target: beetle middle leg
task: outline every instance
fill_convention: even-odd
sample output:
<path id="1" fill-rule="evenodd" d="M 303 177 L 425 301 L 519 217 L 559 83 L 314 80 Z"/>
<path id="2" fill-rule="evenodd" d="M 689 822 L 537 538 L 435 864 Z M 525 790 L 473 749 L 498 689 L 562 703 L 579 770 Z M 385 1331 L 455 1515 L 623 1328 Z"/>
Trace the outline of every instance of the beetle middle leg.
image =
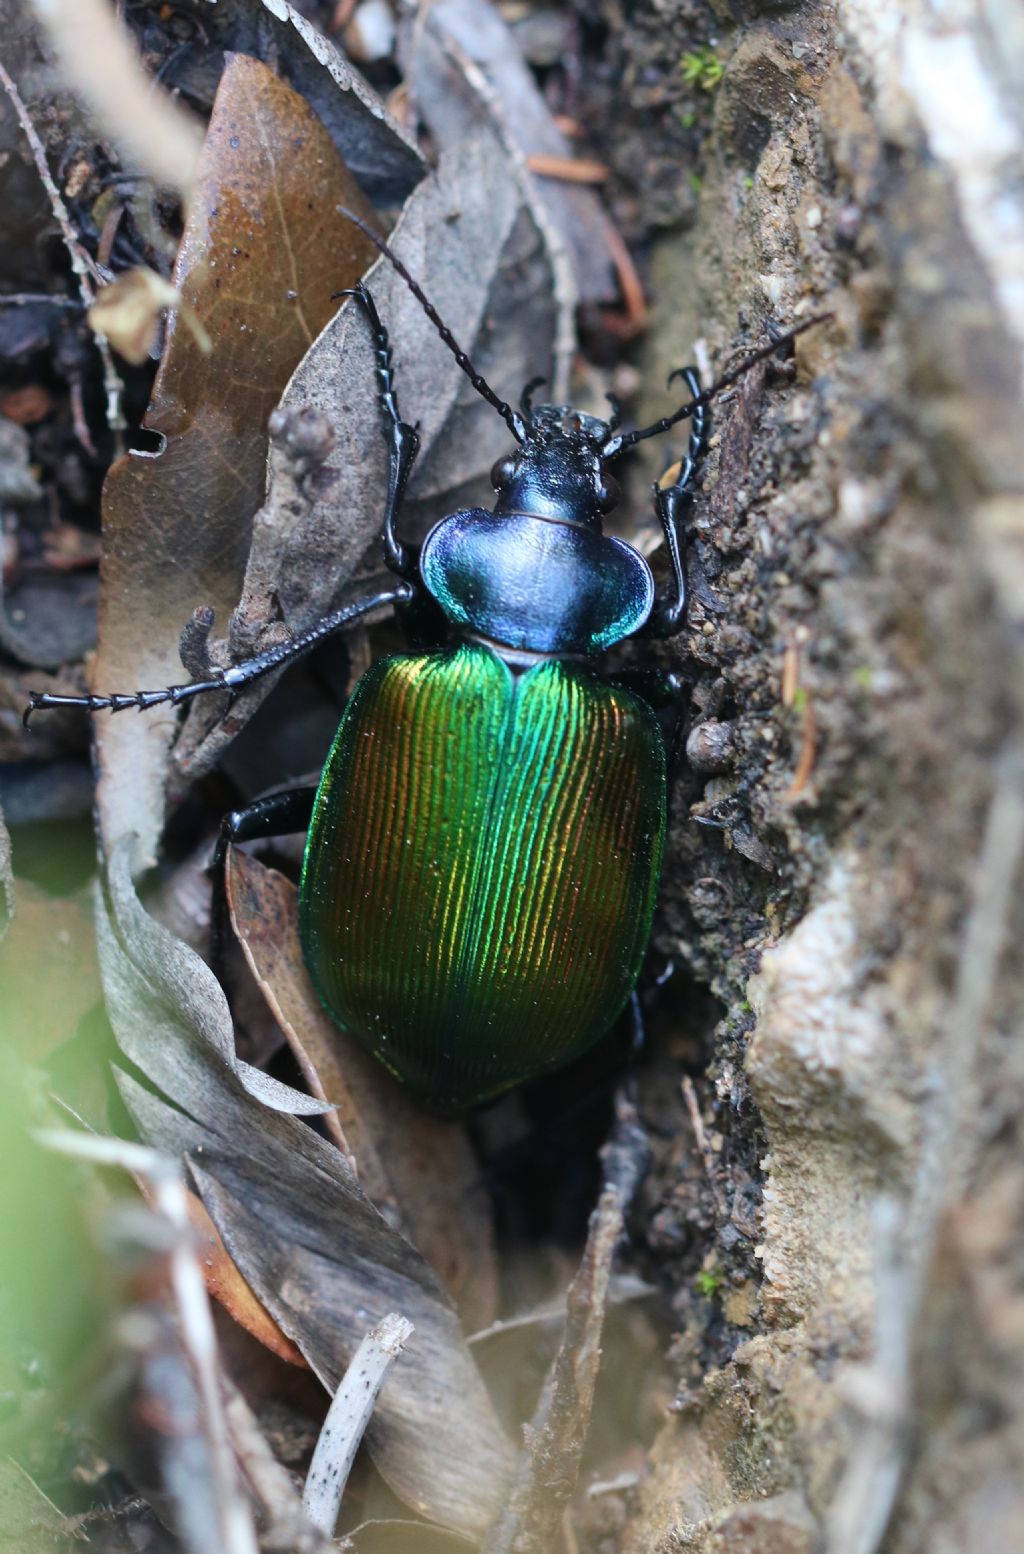
<path id="1" fill-rule="evenodd" d="M 229 915 L 226 882 L 226 866 L 229 847 L 234 843 L 274 838 L 308 830 L 317 792 L 317 786 L 305 785 L 269 794 L 240 809 L 232 811 L 223 818 L 210 866 L 212 878 L 211 925 L 211 967 L 222 983 L 229 937 Z"/>

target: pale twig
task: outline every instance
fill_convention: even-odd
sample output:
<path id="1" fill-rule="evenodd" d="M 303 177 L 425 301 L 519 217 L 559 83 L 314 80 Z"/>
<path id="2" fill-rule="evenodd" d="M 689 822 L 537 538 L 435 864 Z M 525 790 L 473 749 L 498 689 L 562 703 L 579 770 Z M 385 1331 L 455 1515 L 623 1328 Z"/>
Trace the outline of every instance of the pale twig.
<path id="1" fill-rule="evenodd" d="M 692 1079 L 687 1075 L 682 1078 L 681 1088 L 688 1115 L 697 1145 L 701 1153 L 705 1171 L 711 1191 L 717 1206 L 721 1208 L 721 1196 L 718 1178 L 718 1163 L 706 1135 L 698 1100 Z"/>
<path id="2" fill-rule="evenodd" d="M 875 1339 L 873 1361 L 846 1376 L 844 1390 L 863 1423 L 827 1514 L 828 1554 L 875 1554 L 889 1522 L 903 1474 L 911 1386 L 909 1337 L 913 1315 L 910 1304 L 912 1277 L 907 1260 L 905 1216 L 893 1198 L 881 1198 L 874 1207 Z"/>
<path id="3" fill-rule="evenodd" d="M 61 1153 L 98 1165 L 117 1167 L 144 1178 L 151 1184 L 153 1204 L 175 1232 L 169 1255 L 169 1277 L 178 1315 L 183 1345 L 188 1356 L 202 1406 L 201 1429 L 206 1440 L 220 1526 L 217 1530 L 223 1554 L 259 1554 L 251 1510 L 241 1493 L 229 1438 L 222 1395 L 222 1382 L 214 1327 L 202 1271 L 194 1247 L 188 1211 L 188 1195 L 179 1163 L 147 1146 L 123 1140 L 48 1128 L 35 1133 L 39 1143 Z"/>
<path id="4" fill-rule="evenodd" d="M 62 295 L 43 293 L 0 293 L 0 306 L 26 306 L 44 304 L 64 309 L 79 310 L 83 305 L 80 300 Z"/>
<path id="5" fill-rule="evenodd" d="M 343 1493 L 355 1455 L 387 1374 L 413 1331 L 412 1323 L 392 1312 L 364 1337 L 337 1388 L 315 1448 L 303 1494 L 303 1507 L 310 1522 L 329 1537 L 333 1534 Z"/>
<path id="6" fill-rule="evenodd" d="M 0 82 L 13 106 L 29 145 L 39 175 L 49 198 L 53 215 L 59 225 L 84 307 L 88 308 L 96 298 L 92 281 L 103 282 L 95 265 L 78 240 L 62 197 L 50 172 L 43 145 L 14 81 L 0 61 Z M 106 412 L 108 425 L 117 433 L 126 426 L 121 407 L 123 385 L 114 365 L 108 342 L 103 335 L 95 333 L 95 342 L 103 364 L 107 403 Z"/>
<path id="7" fill-rule="evenodd" d="M 132 39 L 107 0 L 34 0 L 35 10 L 48 29 L 68 84 L 81 97 L 102 129 L 133 164 L 152 177 L 159 186 L 172 189 L 187 203 L 194 188 L 203 138 L 200 122 L 147 75 Z"/>
<path id="8" fill-rule="evenodd" d="M 890 1522 L 905 1468 L 912 1401 L 911 1338 L 923 1306 L 941 1218 L 948 1204 L 962 1192 L 969 1161 L 966 1131 L 976 1060 L 987 1008 L 1006 940 L 1016 882 L 1024 853 L 1024 749 L 1014 745 L 998 760 L 959 961 L 954 996 L 936 1055 L 936 1078 L 913 1196 L 905 1216 L 886 1198 L 876 1205 L 875 1286 L 875 1354 L 872 1364 L 850 1377 L 855 1404 L 865 1423 L 839 1483 L 828 1517 L 828 1554 L 876 1554 Z"/>

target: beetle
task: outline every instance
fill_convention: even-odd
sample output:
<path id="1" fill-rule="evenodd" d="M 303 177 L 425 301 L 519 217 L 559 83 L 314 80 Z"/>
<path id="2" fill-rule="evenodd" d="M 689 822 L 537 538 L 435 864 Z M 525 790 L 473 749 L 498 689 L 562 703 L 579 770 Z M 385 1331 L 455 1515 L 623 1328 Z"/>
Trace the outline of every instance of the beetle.
<path id="1" fill-rule="evenodd" d="M 213 861 L 221 874 L 230 842 L 306 830 L 299 900 L 299 933 L 309 974 L 325 1009 L 422 1098 L 448 1112 L 474 1106 L 577 1057 L 606 1033 L 633 993 L 651 929 L 667 816 L 667 751 L 653 698 L 601 673 L 600 656 L 630 635 L 673 636 L 686 617 L 686 515 L 712 397 L 815 320 L 776 337 L 703 392 L 695 368 L 681 371 L 690 397 L 678 410 L 645 428 L 622 432 L 617 405 L 607 421 L 563 405 L 532 405 L 533 380 L 515 409 L 490 389 L 405 266 L 372 230 L 353 217 L 401 275 L 478 393 L 503 417 L 514 446 L 493 468 L 494 507 L 463 509 L 441 519 L 418 547 L 400 537 L 398 520 L 419 437 L 399 412 L 389 339 L 370 291 L 361 283 L 346 293 L 364 312 L 374 343 L 377 392 L 389 459 L 383 530 L 384 559 L 396 583 L 337 610 L 290 640 L 206 678 L 159 691 L 77 697 L 32 692 L 26 714 L 55 705 L 117 712 L 238 689 L 383 606 L 391 606 L 415 642 L 441 622 L 433 645 L 378 660 L 360 677 L 343 714 L 318 787 L 278 792 L 226 817 Z M 659 597 L 646 559 L 625 541 L 603 534 L 602 520 L 620 499 L 611 464 L 624 450 L 689 418 L 689 450 L 671 480 L 654 488 L 670 566 L 671 586 Z"/>

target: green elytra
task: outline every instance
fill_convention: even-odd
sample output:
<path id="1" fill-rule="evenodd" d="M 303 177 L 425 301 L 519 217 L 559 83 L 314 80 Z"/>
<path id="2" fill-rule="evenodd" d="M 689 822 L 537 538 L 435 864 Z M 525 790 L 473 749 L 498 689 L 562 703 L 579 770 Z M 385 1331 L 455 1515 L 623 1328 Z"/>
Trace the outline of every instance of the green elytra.
<path id="1" fill-rule="evenodd" d="M 607 1030 L 631 994 L 649 935 L 663 846 L 666 808 L 665 750 L 658 723 L 645 704 L 577 662 L 550 659 L 516 676 L 490 647 L 465 643 L 436 653 L 391 657 L 374 664 L 360 681 L 341 722 L 320 783 L 307 843 L 300 895 L 300 933 L 313 983 L 328 1012 L 421 1096 L 448 1110 L 473 1105 L 578 1056 Z"/>

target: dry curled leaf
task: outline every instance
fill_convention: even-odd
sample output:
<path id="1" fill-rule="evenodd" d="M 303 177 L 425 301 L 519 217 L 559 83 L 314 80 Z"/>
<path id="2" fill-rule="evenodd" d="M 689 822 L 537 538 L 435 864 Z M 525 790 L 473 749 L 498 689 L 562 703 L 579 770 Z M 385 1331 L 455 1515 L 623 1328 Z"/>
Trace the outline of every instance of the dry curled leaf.
<path id="1" fill-rule="evenodd" d="M 229 858 L 229 890 L 233 923 L 253 972 L 312 1090 L 338 1108 L 324 1119 L 328 1131 L 342 1149 L 351 1151 L 362 1187 L 377 1207 L 404 1230 L 434 1269 L 470 1330 L 492 1321 L 497 1301 L 497 1275 L 490 1209 L 464 1123 L 429 1115 L 351 1035 L 340 1030 L 321 1007 L 306 970 L 297 931 L 297 890 L 286 878 L 235 848 Z"/>
<path id="2" fill-rule="evenodd" d="M 399 1496 L 431 1519 L 470 1533 L 481 1533 L 497 1510 L 510 1467 L 509 1451 L 454 1312 L 424 1258 L 373 1208 L 338 1150 L 290 1115 L 257 1099 L 251 1073 L 221 1050 L 226 1010 L 218 1000 L 219 989 L 202 961 L 148 917 L 136 898 L 130 877 L 128 841 L 114 848 L 98 914 L 101 968 L 111 1023 L 123 1052 L 161 1094 L 154 1094 L 125 1073 L 118 1078 L 123 1095 L 142 1134 L 156 1147 L 188 1157 L 197 1186 L 233 1260 L 259 1299 L 328 1387 L 334 1389 L 368 1325 L 397 1308 L 416 1326 L 417 1342 L 384 1392 L 367 1440 L 380 1470 Z M 290 1104 L 287 1088 L 264 1078 L 270 1102 Z"/>
<path id="3" fill-rule="evenodd" d="M 136 266 L 119 274 L 112 283 L 101 288 L 86 315 L 91 328 L 105 336 L 117 352 L 126 360 L 137 365 L 147 360 L 156 340 L 159 318 L 164 311 L 179 306 L 181 299 L 178 290 L 156 272 L 144 266 Z M 207 355 L 213 348 L 207 332 L 199 326 L 201 332 L 197 339 L 200 350 Z M 188 310 L 182 313 L 185 326 L 196 327 L 194 316 Z"/>
<path id="4" fill-rule="evenodd" d="M 363 273 L 372 249 L 365 238 L 336 212 L 339 202 L 369 209 L 312 108 L 258 60 L 234 54 L 222 76 L 200 162 L 197 191 L 186 222 L 173 283 L 215 344 L 209 354 L 180 319 L 171 325 L 145 426 L 164 440 L 159 456 L 129 454 L 112 466 L 104 491 L 104 547 L 96 685 L 104 689 L 157 686 L 181 680 L 178 635 L 196 605 L 209 603 L 225 616 L 236 600 L 248 549 L 251 521 L 263 493 L 268 417 L 292 369 L 337 306 L 331 294 Z M 152 858 L 162 825 L 164 772 L 177 717 L 160 708 L 143 719 L 104 721 L 98 725 L 100 821 L 107 841 L 132 830 L 140 838 L 140 861 Z"/>

